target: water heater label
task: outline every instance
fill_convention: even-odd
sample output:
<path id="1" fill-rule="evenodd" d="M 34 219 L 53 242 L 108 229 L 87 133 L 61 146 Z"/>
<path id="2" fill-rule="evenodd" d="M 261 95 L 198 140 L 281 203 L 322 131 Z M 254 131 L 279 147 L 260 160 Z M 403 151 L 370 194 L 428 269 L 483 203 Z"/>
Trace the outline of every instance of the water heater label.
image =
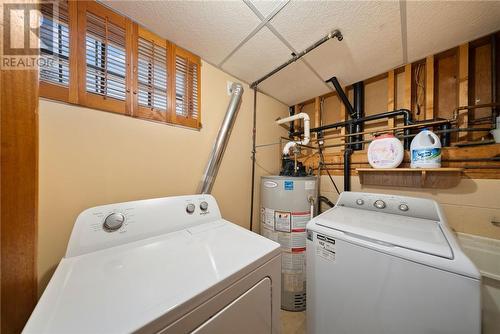
<path id="1" fill-rule="evenodd" d="M 277 231 L 286 232 L 291 232 L 291 212 L 275 211 L 274 214 L 275 228 Z"/>
<path id="2" fill-rule="evenodd" d="M 315 188 L 315 181 L 305 181 L 305 190 L 314 190 Z"/>
<path id="3" fill-rule="evenodd" d="M 271 209 L 267 208 L 261 208 L 261 221 L 264 226 L 265 227 L 271 230 L 274 230 L 274 215 L 275 211 Z"/>
<path id="4" fill-rule="evenodd" d="M 335 262 L 336 256 L 336 247 L 335 243 L 336 243 L 335 239 L 318 234 L 317 236 L 316 243 L 316 254 L 320 257 L 326 260 L 331 262 Z"/>
<path id="5" fill-rule="evenodd" d="M 294 188 L 294 182 L 290 180 L 285 180 L 284 183 L 284 190 L 293 190 Z"/>
<path id="6" fill-rule="evenodd" d="M 308 211 L 306 212 L 292 212 L 291 223 L 292 232 L 301 232 L 305 231 L 306 225 L 310 218 L 310 212 Z"/>

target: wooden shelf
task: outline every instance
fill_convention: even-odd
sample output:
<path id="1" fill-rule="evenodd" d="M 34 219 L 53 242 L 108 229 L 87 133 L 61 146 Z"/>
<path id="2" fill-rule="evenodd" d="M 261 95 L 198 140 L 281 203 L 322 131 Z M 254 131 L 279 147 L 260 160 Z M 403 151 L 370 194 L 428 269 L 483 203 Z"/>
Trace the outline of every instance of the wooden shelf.
<path id="1" fill-rule="evenodd" d="M 433 169 L 413 168 L 397 168 L 385 169 L 363 168 L 356 169 L 360 178 L 360 183 L 364 185 L 391 186 L 406 187 L 429 188 L 450 188 L 457 185 L 460 181 L 463 168 L 437 168 Z"/>

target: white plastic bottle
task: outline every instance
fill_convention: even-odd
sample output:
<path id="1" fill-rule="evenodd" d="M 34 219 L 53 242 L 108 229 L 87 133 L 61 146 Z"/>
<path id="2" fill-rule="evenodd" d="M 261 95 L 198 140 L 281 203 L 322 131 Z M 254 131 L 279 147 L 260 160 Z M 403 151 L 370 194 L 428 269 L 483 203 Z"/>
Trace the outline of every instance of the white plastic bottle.
<path id="1" fill-rule="evenodd" d="M 376 139 L 371 142 L 368 148 L 368 160 L 370 164 L 373 168 L 394 168 L 398 167 L 401 163 L 403 159 L 404 155 L 404 148 L 399 139 L 395 138 L 393 134 L 387 134 L 376 137 Z"/>
<path id="2" fill-rule="evenodd" d="M 441 143 L 439 137 L 431 131 L 427 129 L 423 129 L 420 133 L 415 136 L 411 143 L 410 151 L 411 153 L 411 168 L 441 168 Z"/>

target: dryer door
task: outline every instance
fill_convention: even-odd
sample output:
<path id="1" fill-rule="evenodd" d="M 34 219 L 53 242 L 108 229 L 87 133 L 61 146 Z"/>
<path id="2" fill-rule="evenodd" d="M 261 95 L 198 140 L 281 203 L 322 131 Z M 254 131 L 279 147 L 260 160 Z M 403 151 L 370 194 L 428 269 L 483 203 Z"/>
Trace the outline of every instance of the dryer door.
<path id="1" fill-rule="evenodd" d="M 242 334 L 267 333 L 271 333 L 271 281 L 267 276 L 246 292 L 224 308 L 191 333 L 202 334 L 238 333 Z"/>

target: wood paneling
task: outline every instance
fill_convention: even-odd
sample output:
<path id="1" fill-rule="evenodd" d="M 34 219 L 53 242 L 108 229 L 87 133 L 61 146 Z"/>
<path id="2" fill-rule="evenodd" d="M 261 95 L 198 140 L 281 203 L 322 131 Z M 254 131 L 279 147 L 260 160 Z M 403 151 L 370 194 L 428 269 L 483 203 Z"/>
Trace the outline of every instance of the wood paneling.
<path id="1" fill-rule="evenodd" d="M 458 107 L 457 85 L 458 65 L 456 52 L 452 52 L 436 57 L 435 62 L 435 97 L 434 95 L 435 102 L 434 111 L 436 116 L 448 119 L 452 117 L 454 109 Z"/>
<path id="2" fill-rule="evenodd" d="M 492 102 L 492 97 L 491 54 L 492 48 L 488 38 L 486 42 L 479 45 L 472 45 L 469 54 L 469 103 L 472 105 L 478 105 Z M 469 119 L 471 122 L 478 121 L 481 119 L 489 118 L 492 112 L 492 108 L 489 107 L 471 110 L 469 113 Z M 488 135 L 488 132 L 473 132 L 469 138 L 473 140 L 478 140 Z M 488 124 L 478 124 L 478 126 L 484 127 Z"/>
<path id="3" fill-rule="evenodd" d="M 1 170 L 0 174 L 1 190 L 0 202 L 1 202 L 1 328 L 2 334 L 19 333 L 22 329 L 36 303 L 37 294 L 36 273 L 37 205 L 37 186 L 38 176 L 37 172 L 38 150 L 38 99 L 39 87 L 37 70 L 6 70 L 0 71 L 1 105 Z"/>

